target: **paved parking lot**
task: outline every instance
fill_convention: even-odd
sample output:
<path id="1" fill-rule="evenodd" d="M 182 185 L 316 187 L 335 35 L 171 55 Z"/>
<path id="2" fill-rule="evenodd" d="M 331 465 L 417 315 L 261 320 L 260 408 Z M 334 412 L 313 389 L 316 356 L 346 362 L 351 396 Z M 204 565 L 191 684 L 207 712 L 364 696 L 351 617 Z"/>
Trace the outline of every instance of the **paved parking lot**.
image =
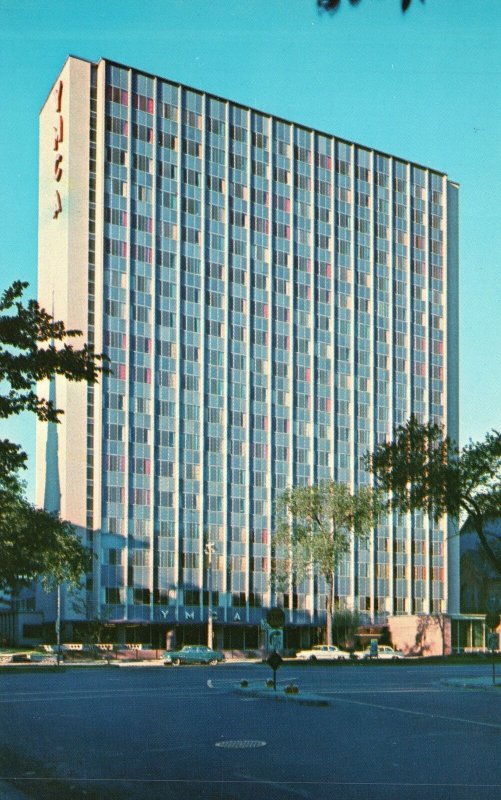
<path id="1" fill-rule="evenodd" d="M 444 678 L 476 677 L 488 673 L 488 666 L 345 665 L 302 667 L 287 665 L 278 672 L 279 682 L 295 679 L 302 692 L 319 692 L 330 699 L 329 707 L 310 707 L 239 695 L 234 690 L 241 678 L 264 683 L 270 668 L 256 663 L 220 666 L 143 669 L 92 668 L 54 673 L 0 674 L 0 779 L 31 798 L 132 798 L 154 800 L 287 800 L 300 797 L 311 800 L 417 799 L 422 800 L 493 800 L 501 797 L 501 690 L 465 689 L 443 685 Z"/>

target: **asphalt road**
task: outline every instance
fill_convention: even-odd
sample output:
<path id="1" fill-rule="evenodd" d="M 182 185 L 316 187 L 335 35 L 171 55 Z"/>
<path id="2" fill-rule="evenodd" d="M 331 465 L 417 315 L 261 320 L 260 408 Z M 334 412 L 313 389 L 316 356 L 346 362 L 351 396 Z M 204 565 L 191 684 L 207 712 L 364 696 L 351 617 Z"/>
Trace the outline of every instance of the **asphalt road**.
<path id="1" fill-rule="evenodd" d="M 442 683 L 447 677 L 476 676 L 488 673 L 489 666 L 336 665 L 284 666 L 278 673 L 279 683 L 295 678 L 302 692 L 323 693 L 332 703 L 327 707 L 312 707 L 245 696 L 233 692 L 242 677 L 262 684 L 271 672 L 267 666 L 255 664 L 225 665 L 215 667 L 71 669 L 61 673 L 0 674 L 0 780 L 31 798 L 106 800 L 121 798 L 144 800 L 349 800 L 498 800 L 501 796 L 501 689 L 479 690 L 453 688 Z"/>

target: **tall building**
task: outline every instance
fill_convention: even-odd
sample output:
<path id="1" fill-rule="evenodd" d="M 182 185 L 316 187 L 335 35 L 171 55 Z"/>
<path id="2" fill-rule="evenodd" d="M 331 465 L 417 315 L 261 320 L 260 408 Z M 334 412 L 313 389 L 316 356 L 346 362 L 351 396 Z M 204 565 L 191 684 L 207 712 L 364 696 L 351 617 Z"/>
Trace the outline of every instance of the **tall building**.
<path id="1" fill-rule="evenodd" d="M 288 645 L 304 643 L 323 617 L 321 585 L 315 577 L 277 597 L 270 587 L 274 499 L 285 487 L 333 478 L 354 488 L 368 482 L 362 456 L 412 413 L 443 422 L 453 439 L 458 436 L 458 188 L 444 173 L 104 59 L 95 63 L 70 56 L 48 97 L 40 116 L 40 200 L 39 295 L 41 303 L 111 359 L 112 372 L 92 388 L 56 379 L 56 404 L 65 411 L 55 447 L 47 448 L 47 425 L 38 424 L 38 501 L 58 474 L 61 515 L 75 524 L 97 557 L 77 614 L 70 598 L 63 601 L 63 619 L 98 616 L 117 628 L 116 636 L 138 625 L 141 638 L 163 640 L 169 630 L 185 641 L 203 640 L 209 609 L 213 610 L 218 645 L 256 647 L 265 608 L 278 604 L 286 609 Z M 371 622 L 391 615 L 458 610 L 456 539 L 447 540 L 445 525 L 417 516 L 388 518 L 366 543 L 356 543 L 338 570 L 335 593 L 340 604 L 360 611 Z M 210 567 L 203 552 L 208 541 L 214 545 Z"/>

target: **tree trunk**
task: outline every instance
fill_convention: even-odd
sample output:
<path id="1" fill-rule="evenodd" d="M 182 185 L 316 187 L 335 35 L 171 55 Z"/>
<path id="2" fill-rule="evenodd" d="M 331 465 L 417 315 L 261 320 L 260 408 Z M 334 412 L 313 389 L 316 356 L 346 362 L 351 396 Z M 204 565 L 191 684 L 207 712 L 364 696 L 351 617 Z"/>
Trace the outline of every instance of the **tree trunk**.
<path id="1" fill-rule="evenodd" d="M 325 643 L 328 645 L 332 645 L 332 626 L 333 618 L 334 600 L 333 596 L 334 592 L 334 575 L 330 579 L 326 581 L 327 585 L 326 602 L 326 628 Z"/>

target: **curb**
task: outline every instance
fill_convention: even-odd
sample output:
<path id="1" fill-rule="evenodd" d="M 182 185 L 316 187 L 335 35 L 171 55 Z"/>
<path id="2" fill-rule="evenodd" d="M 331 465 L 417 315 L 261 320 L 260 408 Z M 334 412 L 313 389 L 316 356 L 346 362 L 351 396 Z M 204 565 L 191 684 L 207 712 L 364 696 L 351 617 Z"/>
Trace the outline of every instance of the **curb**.
<path id="1" fill-rule="evenodd" d="M 266 689 L 261 689 L 243 688 L 239 687 L 234 690 L 236 694 L 259 698 L 264 698 L 276 701 L 294 702 L 301 705 L 325 707 L 331 705 L 331 701 L 326 698 L 319 695 L 305 694 L 287 694 L 283 692 Z"/>
<path id="2" fill-rule="evenodd" d="M 493 691 L 501 689 L 501 680 L 497 680 L 495 684 L 492 684 L 492 679 L 484 678 L 473 678 L 469 679 L 445 679 L 441 681 L 441 684 L 455 688 L 472 689 L 478 689 L 486 691 Z"/>

